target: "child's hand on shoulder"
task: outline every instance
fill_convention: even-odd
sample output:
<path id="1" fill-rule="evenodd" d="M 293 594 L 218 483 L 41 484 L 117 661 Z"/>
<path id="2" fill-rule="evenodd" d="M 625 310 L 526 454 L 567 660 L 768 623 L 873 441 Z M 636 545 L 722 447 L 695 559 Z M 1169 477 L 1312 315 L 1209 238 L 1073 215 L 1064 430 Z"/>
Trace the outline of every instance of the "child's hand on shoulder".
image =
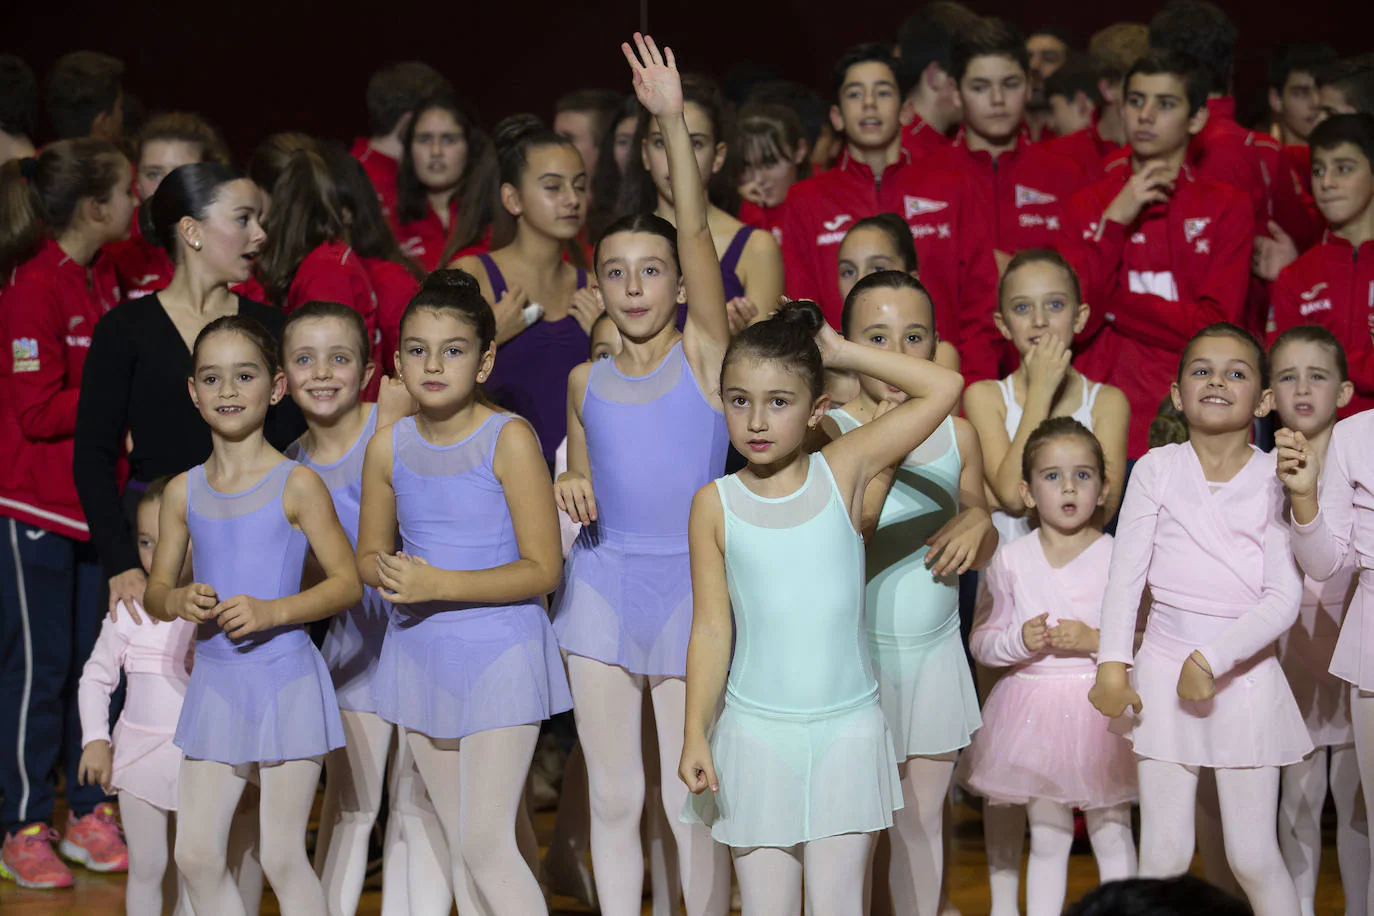
<path id="1" fill-rule="evenodd" d="M 251 634 L 264 631 L 279 625 L 275 609 L 275 603 L 245 595 L 238 595 L 220 602 L 213 611 L 220 627 L 230 639 L 239 639 Z"/>
<path id="2" fill-rule="evenodd" d="M 708 789 L 717 793 L 719 788 L 708 740 L 703 736 L 699 735 L 686 740 L 680 761 L 679 776 L 693 794 L 699 794 Z"/>
<path id="3" fill-rule="evenodd" d="M 1022 625 L 1021 631 L 1023 643 L 1029 652 L 1036 653 L 1042 651 L 1047 644 L 1048 628 L 1047 623 L 1048 613 L 1044 613 L 1027 621 Z"/>
<path id="4" fill-rule="evenodd" d="M 1048 641 L 1051 648 L 1058 652 L 1077 653 L 1096 653 L 1099 647 L 1099 631 L 1083 622 L 1072 619 L 1061 619 L 1058 624 L 1048 630 Z"/>
<path id="5" fill-rule="evenodd" d="M 105 740 L 95 740 L 85 746 L 80 759 L 78 770 L 78 782 L 82 785 L 98 785 L 109 795 L 112 791 L 112 755 L 110 743 Z"/>
<path id="6" fill-rule="evenodd" d="M 382 594 L 387 600 L 399 605 L 420 604 L 442 598 L 440 572 L 423 559 L 399 551 L 395 555 L 378 554 L 378 567 Z"/>
<path id="7" fill-rule="evenodd" d="M 1320 473 L 1320 460 L 1302 433 L 1284 428 L 1276 432 L 1275 437 L 1277 460 L 1277 477 L 1291 496 L 1304 497 L 1315 497 Z"/>
<path id="8" fill-rule="evenodd" d="M 589 525 L 596 521 L 597 509 L 591 481 L 579 472 L 567 471 L 560 475 L 554 486 L 555 501 L 559 508 L 575 521 L 583 525 Z"/>
<path id="9" fill-rule="evenodd" d="M 193 583 L 187 586 L 173 590 L 170 595 L 167 603 L 168 607 L 176 616 L 198 624 L 212 619 L 216 614 L 216 606 L 219 600 L 215 590 L 209 585 L 202 583 Z"/>
<path id="10" fill-rule="evenodd" d="M 1123 715 L 1128 706 L 1138 715 L 1142 710 L 1143 704 L 1139 695 L 1130 685 L 1124 664 L 1113 662 L 1100 664 L 1094 685 L 1089 692 L 1089 700 L 1096 709 L 1106 717 L 1115 719 Z"/>
<path id="11" fill-rule="evenodd" d="M 1215 694 L 1215 684 L 1214 677 L 1204 657 L 1195 650 L 1183 663 L 1177 685 L 1178 696 L 1185 701 L 1199 702 L 1211 699 Z"/>

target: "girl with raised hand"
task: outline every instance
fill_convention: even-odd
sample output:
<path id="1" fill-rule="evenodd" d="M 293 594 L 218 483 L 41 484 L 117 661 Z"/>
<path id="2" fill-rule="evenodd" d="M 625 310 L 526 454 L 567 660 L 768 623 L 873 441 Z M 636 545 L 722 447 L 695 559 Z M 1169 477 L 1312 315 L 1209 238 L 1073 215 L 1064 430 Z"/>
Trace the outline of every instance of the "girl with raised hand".
<path id="1" fill-rule="evenodd" d="M 491 181 L 486 196 L 499 199 L 491 235 L 493 251 L 459 258 L 453 265 L 477 277 L 485 297 L 495 304 L 500 359 L 484 387 L 488 395 L 502 407 L 525 418 L 535 430 L 550 467 L 566 431 L 568 374 L 586 359 L 591 328 L 602 308 L 596 291 L 588 288 L 587 272 L 565 258 L 584 224 L 587 178 L 580 155 L 569 140 L 547 128 L 533 115 L 516 115 L 501 121 L 493 133 L 500 179 Z"/>
<path id="2" fill-rule="evenodd" d="M 1274 642 L 1297 621 L 1303 585 L 1289 541 L 1282 488 L 1273 479 L 1276 459 L 1249 444 L 1253 420 L 1269 412 L 1266 362 L 1262 348 L 1249 333 L 1233 325 L 1218 322 L 1197 333 L 1184 349 L 1171 396 L 1188 421 L 1189 442 L 1153 449 L 1136 463 L 1119 519 L 1102 611 L 1097 677 L 1089 698 L 1102 714 L 1122 720 L 1112 728 L 1131 739 L 1137 762 L 1141 814 L 1140 873 L 1150 878 L 1184 874 L 1193 856 L 1199 768 L 1215 771 L 1226 857 L 1257 916 L 1299 913 L 1298 895 L 1280 854 L 1276 829 L 1280 767 L 1298 762 L 1312 751 L 1312 742 L 1274 651 Z M 1152 598 L 1141 648 L 1132 650 L 1137 618 L 1146 585 Z"/>
<path id="3" fill-rule="evenodd" d="M 377 715 L 402 729 L 438 816 L 449 851 L 459 912 L 517 916 L 547 912 L 543 894 L 516 842 L 516 817 L 542 721 L 572 705 L 562 664 L 542 600 L 558 583 L 561 556 L 557 520 L 547 466 L 529 424 L 485 405 L 479 391 L 495 360 L 495 318 L 473 277 L 456 269 L 431 273 L 401 319 L 399 372 L 419 411 L 371 438 L 364 461 L 357 559 L 364 581 L 394 605 L 373 682 Z"/>
<path id="4" fill-rule="evenodd" d="M 620 332 L 621 348 L 613 358 L 579 366 L 570 376 L 568 390 L 568 469 L 556 483 L 557 503 L 577 521 L 596 528 L 582 535 L 569 558 L 553 621 L 565 652 L 591 791 L 593 871 L 602 912 L 612 916 L 640 912 L 643 864 L 639 825 L 646 785 L 639 724 L 644 693 L 652 699 L 662 773 L 661 792 L 677 844 L 687 911 L 692 916 L 724 913 L 728 907 L 729 865 L 706 831 L 675 820 L 687 792 L 673 776 L 682 743 L 687 645 L 692 616 L 692 585 L 686 536 L 691 494 L 723 471 L 728 442 L 719 397 L 719 371 L 730 334 L 716 250 L 708 222 L 706 197 L 684 112 L 682 85 L 671 51 L 665 60 L 651 40 L 636 36 L 637 49 L 623 45 L 639 100 L 654 118 L 668 154 L 679 229 L 649 213 L 623 218 L 608 229 L 594 252 L 598 281 L 608 312 Z M 679 302 L 691 301 L 683 332 L 674 327 Z"/>
<path id="5" fill-rule="evenodd" d="M 208 462 L 174 478 L 163 493 L 159 537 L 146 596 L 148 612 L 160 620 L 188 619 L 197 625 L 196 657 L 173 741 L 183 754 L 179 778 L 176 862 L 186 880 L 196 912 L 235 915 L 245 910 L 227 867 L 230 822 L 251 775 L 261 784 L 260 831 L 262 868 L 285 913 L 324 915 L 325 897 L 305 850 L 304 835 L 325 755 L 345 742 L 330 674 L 303 625 L 333 615 L 360 600 L 362 592 L 348 539 L 319 475 L 286 458 L 266 441 L 263 429 L 269 404 L 285 396 L 285 380 L 278 367 L 276 343 L 256 321 L 235 315 L 216 319 L 199 334 L 192 349 L 191 398 L 211 430 L 214 446 Z M 312 553 L 319 568 L 316 584 L 301 590 L 305 562 Z M 192 583 L 179 585 L 188 549 L 192 558 Z"/>

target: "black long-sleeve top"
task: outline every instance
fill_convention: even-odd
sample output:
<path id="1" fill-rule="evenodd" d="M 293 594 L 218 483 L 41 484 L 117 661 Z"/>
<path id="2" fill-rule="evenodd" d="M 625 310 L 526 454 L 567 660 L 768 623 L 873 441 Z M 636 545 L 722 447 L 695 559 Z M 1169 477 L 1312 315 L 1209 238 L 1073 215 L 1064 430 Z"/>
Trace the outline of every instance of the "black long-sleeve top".
<path id="1" fill-rule="evenodd" d="M 107 577 L 140 567 L 136 538 L 125 518 L 116 481 L 116 469 L 126 430 L 132 434 L 133 450 L 129 458 L 132 479 L 145 483 L 190 469 L 208 459 L 212 445 L 210 430 L 191 401 L 187 381 L 192 372 L 191 356 L 177 328 L 154 294 L 122 303 L 103 316 L 96 325 L 83 372 L 75 434 L 73 469 L 79 498 Z M 305 430 L 304 419 L 294 403 L 288 399 L 268 410 L 265 435 L 274 446 L 282 450 Z M 239 315 L 256 319 L 278 340 L 285 316 L 280 310 L 239 296 Z"/>

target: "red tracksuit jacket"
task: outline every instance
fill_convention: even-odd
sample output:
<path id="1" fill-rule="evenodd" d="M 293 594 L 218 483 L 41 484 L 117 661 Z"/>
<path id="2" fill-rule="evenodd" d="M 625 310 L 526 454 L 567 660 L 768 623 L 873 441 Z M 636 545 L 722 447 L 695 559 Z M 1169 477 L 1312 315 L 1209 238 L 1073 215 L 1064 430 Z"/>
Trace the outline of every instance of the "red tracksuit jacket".
<path id="1" fill-rule="evenodd" d="M 742 223 L 771 233 L 780 243 L 782 232 L 782 225 L 786 205 L 785 201 L 777 207 L 763 208 L 749 201 L 742 202 L 737 217 Z"/>
<path id="2" fill-rule="evenodd" d="M 945 149 L 950 145 L 950 139 L 917 115 L 912 123 L 902 129 L 901 139 L 903 148 L 910 152 L 913 162 L 928 153 Z"/>
<path id="3" fill-rule="evenodd" d="M 377 195 L 384 216 L 395 232 L 400 226 L 396 221 L 397 178 L 400 164 L 394 159 L 370 147 L 368 138 L 362 137 L 356 140 L 351 150 L 351 155 L 360 162 L 372 183 Z"/>
<path id="4" fill-rule="evenodd" d="M 398 346 L 400 318 L 405 308 L 420 288 L 419 281 L 403 266 L 383 259 L 369 258 L 362 261 L 377 297 L 377 322 L 379 342 L 379 351 L 374 358 L 380 373 L 395 375 L 394 355 Z"/>
<path id="5" fill-rule="evenodd" d="M 0 296 L 0 331 L 11 346 L 11 358 L 0 365 L 0 449 L 6 457 L 0 464 L 0 514 L 83 542 L 90 536 L 76 492 L 72 470 L 74 433 L 83 367 L 97 320 L 122 299 L 113 267 L 104 257 L 98 257 L 89 270 L 70 260 L 55 241 L 47 240 L 35 256 L 16 269 Z"/>
<path id="6" fill-rule="evenodd" d="M 1105 162 L 1112 154 L 1121 149 L 1121 145 L 1102 137 L 1095 122 L 1088 127 L 1063 137 L 1052 137 L 1043 141 L 1041 145 L 1044 149 L 1075 162 L 1081 169 L 1086 181 L 1091 182 L 1100 180 L 1106 176 Z"/>
<path id="7" fill-rule="evenodd" d="M 134 299 L 160 291 L 170 284 L 175 267 L 171 258 L 161 246 L 154 244 L 142 235 L 139 223 L 139 216 L 136 211 L 133 221 L 130 238 L 104 246 L 102 257 L 109 260 L 117 276 L 122 293 L 126 299 Z"/>
<path id="8" fill-rule="evenodd" d="M 1347 241 L 1328 233 L 1323 241 L 1285 269 L 1272 285 L 1273 325 L 1269 336 L 1271 343 L 1278 333 L 1297 325 L 1314 324 L 1326 327 L 1340 340 L 1346 352 L 1350 375 L 1356 391 L 1351 403 L 1339 414 L 1344 417 L 1374 406 L 1374 343 L 1370 340 L 1374 329 L 1374 241 L 1365 242 L 1357 250 Z"/>
<path id="9" fill-rule="evenodd" d="M 1066 254 L 1079 272 L 1084 301 L 1093 306 L 1089 324 L 1078 340 L 1076 366 L 1088 377 L 1109 382 L 1123 390 L 1132 409 L 1127 456 L 1137 458 L 1147 450 L 1149 425 L 1176 376 L 1177 364 L 1187 340 L 1205 325 L 1220 321 L 1239 323 L 1244 307 L 1250 272 L 1252 215 L 1246 198 L 1238 190 L 1199 175 L 1186 164 L 1179 174 L 1170 202 L 1146 208 L 1130 227 L 1102 219 L 1104 211 L 1122 189 L 1132 172 L 1123 167 L 1073 197 L 1065 213 Z"/>
<path id="10" fill-rule="evenodd" d="M 996 249 L 1010 253 L 1030 248 L 1058 248 L 1061 240 L 1062 214 L 1068 199 L 1086 183 L 1079 165 L 1029 141 L 1029 133 L 1023 130 L 1016 146 L 995 160 L 986 152 L 976 152 L 967 148 L 965 130 L 961 128 L 948 149 L 931 154 L 927 161 L 932 167 L 941 166 L 964 175 L 981 201 L 980 211 L 994 214 L 993 243 Z"/>
<path id="11" fill-rule="evenodd" d="M 1279 173 L 1273 187 L 1273 218 L 1293 240 L 1300 252 L 1305 252 L 1322 241 L 1327 225 L 1312 196 L 1311 175 L 1311 149 L 1304 145 L 1283 146 L 1279 154 Z"/>

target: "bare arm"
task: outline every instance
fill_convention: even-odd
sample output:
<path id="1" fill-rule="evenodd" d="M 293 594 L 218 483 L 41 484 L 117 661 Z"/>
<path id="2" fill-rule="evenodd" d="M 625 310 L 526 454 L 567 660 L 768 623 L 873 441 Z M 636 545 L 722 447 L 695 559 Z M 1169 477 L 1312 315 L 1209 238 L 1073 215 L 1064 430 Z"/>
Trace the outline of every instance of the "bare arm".
<path id="1" fill-rule="evenodd" d="M 557 507 L 579 524 L 586 525 L 595 521 L 597 517 L 595 498 L 590 476 L 591 472 L 587 450 L 585 430 L 580 411 L 589 379 L 591 363 L 583 363 L 574 368 L 569 377 L 567 411 L 567 469 L 557 477 L 553 491 Z"/>
<path id="2" fill-rule="evenodd" d="M 157 619 L 168 621 L 183 617 L 198 623 L 213 617 L 211 610 L 219 600 L 208 585 L 194 583 L 179 589 L 178 584 L 190 543 L 189 531 L 186 524 L 187 474 L 183 473 L 172 480 L 164 490 L 159 511 L 159 537 L 145 598 L 145 608 Z"/>
<path id="3" fill-rule="evenodd" d="M 724 557 L 724 525 L 723 510 L 715 484 L 709 484 L 697 492 L 693 500 L 689 529 L 693 591 L 693 619 L 687 658 L 685 731 L 680 776 L 693 792 L 716 788 L 716 780 L 707 740 L 707 732 L 726 682 L 729 667 L 733 628 Z"/>
<path id="4" fill-rule="evenodd" d="M 391 554 L 395 550 L 397 527 L 395 497 L 391 475 L 393 463 L 393 433 L 389 428 L 373 436 L 366 449 L 363 469 L 359 527 L 355 561 L 358 572 L 364 584 L 375 588 L 380 586 L 378 556 Z"/>
<path id="5" fill-rule="evenodd" d="M 1003 462 L 1012 443 L 1006 429 L 1005 403 L 999 388 L 999 382 L 992 380 L 983 380 L 970 385 L 964 393 L 965 415 L 976 431 L 980 442 L 985 484 L 985 498 L 990 498 L 993 508 L 1005 509 L 994 488 L 992 474 Z M 1025 511 L 1018 490 L 1013 505 L 1013 511 Z"/>
<path id="6" fill-rule="evenodd" d="M 774 310 L 779 299 L 784 293 L 784 278 L 782 256 L 780 246 L 770 232 L 760 230 L 750 234 L 740 261 L 740 271 L 746 296 L 758 311 L 754 321 L 762 320 Z"/>
<path id="7" fill-rule="evenodd" d="M 1127 459 L 1127 442 L 1130 420 L 1130 406 L 1124 394 L 1115 386 L 1103 385 L 1099 392 L 1092 411 L 1094 432 L 1103 449 L 1109 487 L 1102 520 L 1110 520 L 1115 514 L 1122 501 Z"/>

